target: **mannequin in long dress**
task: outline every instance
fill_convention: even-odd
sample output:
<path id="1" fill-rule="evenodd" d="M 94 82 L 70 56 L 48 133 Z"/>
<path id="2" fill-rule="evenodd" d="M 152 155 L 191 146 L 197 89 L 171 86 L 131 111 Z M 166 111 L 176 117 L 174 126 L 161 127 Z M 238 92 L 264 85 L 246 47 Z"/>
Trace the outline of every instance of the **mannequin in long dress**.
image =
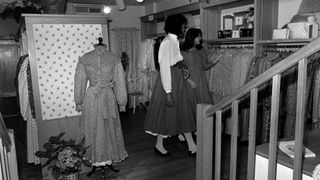
<path id="1" fill-rule="evenodd" d="M 124 160 L 128 155 L 125 149 L 124 142 L 118 109 L 118 104 L 121 111 L 125 111 L 125 106 L 127 102 L 127 95 L 125 81 L 125 76 L 120 59 L 111 52 L 106 50 L 106 45 L 102 44 L 101 37 L 99 44 L 94 45 L 94 50 L 85 54 L 80 58 L 76 68 L 74 87 L 74 95 L 76 106 L 76 110 L 82 112 L 81 117 L 81 126 L 85 137 L 86 145 L 90 147 L 85 154 L 86 158 L 92 162 L 93 170 L 90 175 L 92 174 L 97 167 L 103 167 L 107 166 L 112 168 L 112 163 Z M 88 82 L 89 82 L 89 86 L 87 87 Z"/>

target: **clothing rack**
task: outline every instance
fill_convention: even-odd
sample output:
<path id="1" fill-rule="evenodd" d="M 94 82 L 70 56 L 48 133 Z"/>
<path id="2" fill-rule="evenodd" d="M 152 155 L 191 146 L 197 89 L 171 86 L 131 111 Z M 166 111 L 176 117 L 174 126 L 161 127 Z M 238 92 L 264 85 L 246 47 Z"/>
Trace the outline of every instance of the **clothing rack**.
<path id="1" fill-rule="evenodd" d="M 271 52 L 294 52 L 298 50 L 305 45 L 303 44 L 298 44 L 294 43 L 296 44 L 270 44 L 263 46 L 264 50 L 264 51 Z"/>
<path id="2" fill-rule="evenodd" d="M 141 31 L 139 29 L 134 27 L 135 28 L 128 28 L 119 27 L 111 29 L 111 31 Z"/>
<path id="3" fill-rule="evenodd" d="M 213 49 L 211 48 L 218 49 L 228 49 L 226 48 L 234 49 L 238 49 L 245 48 L 250 49 L 254 47 L 253 44 L 254 43 L 225 43 L 221 44 L 208 44 L 207 47 L 209 49 Z"/>
<path id="4" fill-rule="evenodd" d="M 247 38 L 230 38 L 224 39 L 208 40 L 204 40 L 204 41 L 207 45 L 208 48 L 253 48 L 253 38 L 249 37 Z"/>
<path id="5" fill-rule="evenodd" d="M 154 34 L 149 34 L 145 36 L 148 38 L 158 38 L 164 36 L 166 36 L 166 33 L 158 33 Z"/>

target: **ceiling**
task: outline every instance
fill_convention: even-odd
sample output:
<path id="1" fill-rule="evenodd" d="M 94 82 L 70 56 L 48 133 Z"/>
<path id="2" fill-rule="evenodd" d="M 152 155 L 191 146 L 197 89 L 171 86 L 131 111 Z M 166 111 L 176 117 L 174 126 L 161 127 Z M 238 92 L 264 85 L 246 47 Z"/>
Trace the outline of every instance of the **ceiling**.
<path id="1" fill-rule="evenodd" d="M 67 0 L 67 2 L 79 3 L 84 4 L 108 4 L 109 1 L 110 1 L 111 6 L 112 5 L 116 5 L 116 1 L 115 0 Z M 139 3 L 135 0 L 124 0 L 126 6 L 138 6 L 145 5 L 158 2 L 163 0 L 144 0 L 144 2 L 143 3 Z"/>

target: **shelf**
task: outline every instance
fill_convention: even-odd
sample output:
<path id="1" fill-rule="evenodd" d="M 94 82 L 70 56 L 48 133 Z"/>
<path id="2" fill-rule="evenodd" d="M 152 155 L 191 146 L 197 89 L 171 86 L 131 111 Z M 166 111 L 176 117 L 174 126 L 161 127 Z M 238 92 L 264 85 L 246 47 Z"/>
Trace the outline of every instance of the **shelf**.
<path id="1" fill-rule="evenodd" d="M 19 117 L 22 115 L 18 114 L 10 114 L 6 115 L 4 114 L 2 115 L 4 119 L 13 118 Z"/>
<path id="2" fill-rule="evenodd" d="M 2 92 L 0 95 L 0 97 L 5 98 L 16 97 L 17 96 L 16 92 Z"/>
<path id="3" fill-rule="evenodd" d="M 311 38 L 309 39 L 294 39 L 278 40 L 262 40 L 255 42 L 258 44 L 306 44 L 310 42 L 316 38 Z"/>
<path id="4" fill-rule="evenodd" d="M 319 164 L 320 160 L 320 155 L 319 157 L 320 149 L 320 143 L 319 139 L 320 131 L 316 130 L 312 130 L 314 131 L 309 131 L 305 132 L 304 137 L 304 145 L 307 147 L 316 154 L 316 158 L 304 158 L 302 163 L 303 173 L 309 176 L 312 176 L 312 174 L 317 164 Z M 277 149 L 277 163 L 278 163 L 287 167 L 293 169 L 293 159 L 288 156 L 283 152 L 279 149 Z M 257 146 L 256 150 L 256 154 L 267 159 L 269 159 L 269 144 L 267 143 L 268 144 L 264 144 Z M 294 139 L 287 138 L 285 139 L 282 140 L 292 140 Z"/>
<path id="5" fill-rule="evenodd" d="M 243 6 L 255 3 L 254 2 L 254 0 L 212 0 L 208 3 L 204 2 L 201 4 L 202 8 L 210 8 L 227 9 L 242 6 Z"/>
<path id="6" fill-rule="evenodd" d="M 238 44 L 253 43 L 253 37 L 244 37 L 240 38 L 232 38 L 220 39 L 216 39 L 204 40 L 205 43 L 210 44 Z"/>
<path id="7" fill-rule="evenodd" d="M 180 7 L 174 8 L 167 10 L 151 14 L 140 17 L 141 21 L 146 22 L 151 22 L 156 20 L 157 21 L 164 21 L 166 17 L 171 15 L 178 14 L 186 14 L 186 13 L 194 15 L 196 14 L 200 14 L 200 3 L 198 2 L 194 3 L 193 3 Z"/>
<path id="8" fill-rule="evenodd" d="M 154 34 L 150 34 L 144 35 L 148 38 L 150 38 L 162 36 L 166 36 L 166 33 L 158 33 Z"/>

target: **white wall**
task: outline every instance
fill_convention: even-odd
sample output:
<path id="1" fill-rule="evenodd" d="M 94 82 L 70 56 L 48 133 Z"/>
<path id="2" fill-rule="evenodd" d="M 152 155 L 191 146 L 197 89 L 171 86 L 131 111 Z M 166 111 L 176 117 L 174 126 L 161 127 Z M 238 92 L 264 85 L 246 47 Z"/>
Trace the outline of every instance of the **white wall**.
<path id="1" fill-rule="evenodd" d="M 140 17 L 145 15 L 144 7 L 142 6 L 127 6 L 125 10 L 123 11 L 119 11 L 117 8 L 117 6 L 112 6 L 112 10 L 110 14 L 107 15 L 108 18 L 112 20 L 113 21 L 109 24 L 111 28 L 116 27 L 136 27 L 140 29 L 141 28 L 140 21 Z"/>
<path id="2" fill-rule="evenodd" d="M 280 0 L 279 3 L 279 9 L 278 16 L 279 14 L 278 23 L 278 28 L 282 28 L 281 27 L 289 22 L 293 16 L 297 14 L 298 10 L 302 0 Z"/>
<path id="3" fill-rule="evenodd" d="M 267 180 L 268 176 L 268 166 L 269 160 L 259 155 L 256 155 L 255 168 L 255 180 Z M 279 163 L 277 163 L 277 170 L 276 179 L 279 180 L 292 180 L 293 174 L 293 169 L 283 165 Z M 302 175 L 302 180 L 313 180 L 313 178 L 305 174 Z"/>
<path id="4" fill-rule="evenodd" d="M 118 27 L 125 28 L 134 28 L 141 29 L 140 17 L 145 15 L 144 6 L 127 6 L 125 10 L 123 11 L 119 11 L 116 6 L 112 6 L 112 10 L 111 12 L 107 17 L 112 20 L 109 24 L 110 32 L 110 45 L 111 51 L 115 52 L 115 49 L 114 32 L 111 30 Z M 140 37 L 141 33 L 138 33 L 139 35 L 138 39 L 142 39 Z"/>
<path id="5" fill-rule="evenodd" d="M 115 34 L 112 30 L 112 29 L 117 28 L 136 28 L 140 30 L 141 26 L 140 17 L 145 15 L 145 8 L 142 6 L 126 6 L 126 9 L 122 11 L 119 11 L 117 6 L 111 6 L 111 13 L 106 15 L 111 21 L 109 24 L 109 35 L 110 35 L 109 39 L 110 45 L 110 49 L 112 52 L 116 52 L 115 49 L 115 40 L 114 34 Z M 71 3 L 67 3 L 66 12 L 68 14 L 72 14 L 73 12 L 73 4 Z M 138 39 L 142 39 L 140 37 L 141 33 L 138 33 L 139 35 Z"/>

